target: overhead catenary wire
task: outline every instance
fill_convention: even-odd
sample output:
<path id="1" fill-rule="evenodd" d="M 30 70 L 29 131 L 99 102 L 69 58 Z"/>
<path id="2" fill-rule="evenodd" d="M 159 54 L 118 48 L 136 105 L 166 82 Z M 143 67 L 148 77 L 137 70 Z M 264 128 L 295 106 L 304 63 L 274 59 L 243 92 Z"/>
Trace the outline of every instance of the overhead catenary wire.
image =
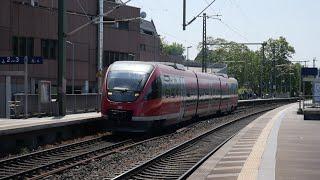
<path id="1" fill-rule="evenodd" d="M 251 20 L 243 10 L 238 3 L 234 0 L 229 0 L 229 2 L 232 6 L 233 3 L 236 8 L 237 8 L 244 18 L 251 22 Z"/>
<path id="2" fill-rule="evenodd" d="M 247 41 L 249 41 L 248 38 L 247 38 L 239 32 L 234 28 L 229 25 L 225 22 L 218 18 L 219 21 L 228 29 L 242 38 Z M 209 6 L 209 4 L 208 0 L 203 0 L 208 4 Z M 211 8 L 214 13 L 216 13 L 214 9 L 212 8 Z M 231 2 L 231 0 L 228 1 Z M 239 6 L 238 8 L 240 8 Z"/>
<path id="3" fill-rule="evenodd" d="M 198 14 L 189 22 L 185 25 L 188 26 L 189 25 L 199 17 L 201 16 L 203 12 L 207 10 L 216 0 L 213 0 L 210 4 L 206 5 L 208 6 L 206 7 Z"/>
<path id="4" fill-rule="evenodd" d="M 117 19 L 109 21 L 103 21 L 103 23 L 110 23 L 123 22 L 132 21 L 142 19 L 141 17 L 136 17 L 134 18 L 121 19 Z"/>
<path id="5" fill-rule="evenodd" d="M 192 46 L 196 47 L 198 45 L 193 43 L 192 42 L 185 39 L 182 39 L 174 35 L 163 31 L 159 28 L 158 29 L 159 33 L 162 34 L 163 34 L 179 41 L 182 42 L 189 44 Z"/>
<path id="6" fill-rule="evenodd" d="M 68 36 L 70 36 L 74 34 L 80 30 L 97 21 L 97 19 L 98 21 L 100 17 L 98 17 L 100 16 L 96 17 L 84 24 L 75 29 L 68 33 L 65 34 Z M 110 10 L 104 13 L 103 16 L 107 16 L 108 15 L 117 9 L 121 7 L 126 5 L 128 3 L 132 1 L 133 0 L 128 0 L 122 4 L 118 4 L 118 5 L 114 7 Z"/>
<path id="7" fill-rule="evenodd" d="M 248 38 L 247 38 L 236 30 L 229 25 L 225 22 L 220 19 L 219 21 L 227 28 L 231 31 L 233 32 L 244 39 L 245 40 L 249 42 Z"/>
<path id="8" fill-rule="evenodd" d="M 92 20 L 91 19 L 88 15 L 88 14 L 82 5 L 80 1 L 81 0 L 77 0 L 78 3 L 83 12 L 88 19 L 88 20 Z"/>
<path id="9" fill-rule="evenodd" d="M 213 9 L 211 5 L 210 8 L 214 13 L 214 14 L 218 14 L 220 13 L 216 13 L 214 9 Z M 207 4 L 208 6 L 210 4 L 208 0 L 204 0 Z"/>

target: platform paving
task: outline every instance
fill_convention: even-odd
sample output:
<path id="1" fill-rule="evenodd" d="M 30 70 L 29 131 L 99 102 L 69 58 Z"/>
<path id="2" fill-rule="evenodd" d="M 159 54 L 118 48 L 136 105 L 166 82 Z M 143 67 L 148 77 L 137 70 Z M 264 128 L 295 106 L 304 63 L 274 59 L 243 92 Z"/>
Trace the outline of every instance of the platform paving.
<path id="1" fill-rule="evenodd" d="M 88 113 L 74 114 L 68 115 L 61 117 L 46 117 L 40 118 L 18 119 L 0 119 L 0 136 L 11 134 L 21 133 L 29 131 L 41 130 L 42 129 L 58 127 L 63 126 L 73 125 L 87 122 L 101 117 L 100 113 L 93 112 L 95 113 Z"/>
<path id="2" fill-rule="evenodd" d="M 254 179 L 267 180 L 278 179 L 282 180 L 301 179 L 320 179 L 320 120 L 308 121 L 304 120 L 302 115 L 297 115 L 298 104 L 289 104 L 268 112 L 251 123 L 227 143 L 192 174 L 189 179 L 233 180 L 238 179 L 249 180 Z"/>

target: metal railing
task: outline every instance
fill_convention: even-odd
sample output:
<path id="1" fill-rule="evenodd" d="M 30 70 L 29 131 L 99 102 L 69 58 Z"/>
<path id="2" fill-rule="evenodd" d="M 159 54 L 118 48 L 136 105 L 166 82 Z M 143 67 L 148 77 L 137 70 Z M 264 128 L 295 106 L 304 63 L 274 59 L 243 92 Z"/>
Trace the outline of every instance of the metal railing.
<path id="1" fill-rule="evenodd" d="M 301 96 L 301 102 L 300 100 L 301 106 L 302 109 L 309 108 L 320 108 L 320 96 L 310 95 L 304 95 L 306 96 Z"/>
<path id="2" fill-rule="evenodd" d="M 86 94 L 66 94 L 66 110 L 67 114 L 71 114 L 89 112 L 99 112 L 100 110 L 101 94 L 93 93 Z M 37 116 L 41 116 L 45 115 L 52 116 L 58 115 L 58 104 L 56 99 L 58 95 L 52 94 L 51 97 L 51 102 L 47 103 L 40 103 L 40 99 L 38 94 L 28 94 L 27 109 L 27 113 L 28 117 Z M 11 112 L 11 118 L 20 118 L 25 116 L 25 100 L 26 96 L 22 92 L 22 94 L 14 94 L 14 100 L 10 102 Z"/>

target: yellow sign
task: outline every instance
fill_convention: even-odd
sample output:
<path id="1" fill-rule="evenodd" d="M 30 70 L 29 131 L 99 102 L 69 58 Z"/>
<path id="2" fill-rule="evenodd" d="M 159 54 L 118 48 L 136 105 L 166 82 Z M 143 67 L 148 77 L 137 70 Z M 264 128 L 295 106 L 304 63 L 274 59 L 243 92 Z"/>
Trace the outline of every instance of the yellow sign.
<path id="1" fill-rule="evenodd" d="M 310 82 L 314 81 L 315 77 L 311 76 L 313 77 L 304 77 L 303 80 L 305 82 Z"/>
<path id="2" fill-rule="evenodd" d="M 96 77 L 103 77 L 103 75 L 102 71 L 98 71 L 96 74 Z"/>

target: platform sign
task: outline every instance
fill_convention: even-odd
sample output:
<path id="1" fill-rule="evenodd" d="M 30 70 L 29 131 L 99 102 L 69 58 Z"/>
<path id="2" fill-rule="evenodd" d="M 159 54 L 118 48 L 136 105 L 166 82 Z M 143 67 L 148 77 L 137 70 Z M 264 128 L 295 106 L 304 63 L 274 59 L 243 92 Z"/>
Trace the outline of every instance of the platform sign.
<path id="1" fill-rule="evenodd" d="M 312 82 L 316 79 L 315 78 L 314 76 L 306 76 L 308 77 L 303 77 L 303 82 Z"/>
<path id="2" fill-rule="evenodd" d="M 317 76 L 318 74 L 318 69 L 316 68 L 301 68 L 301 75 L 305 77 L 308 76 Z"/>
<path id="3" fill-rule="evenodd" d="M 12 56 L 10 57 L 0 57 L 0 65 L 3 64 L 1 65 L 10 64 L 24 64 L 25 60 L 25 57 L 23 56 L 16 57 Z M 28 57 L 28 64 L 43 64 L 43 57 L 37 56 L 31 56 L 33 57 Z"/>
<path id="4" fill-rule="evenodd" d="M 318 78 L 314 80 L 313 83 L 313 102 L 316 103 L 320 103 L 320 79 Z"/>

